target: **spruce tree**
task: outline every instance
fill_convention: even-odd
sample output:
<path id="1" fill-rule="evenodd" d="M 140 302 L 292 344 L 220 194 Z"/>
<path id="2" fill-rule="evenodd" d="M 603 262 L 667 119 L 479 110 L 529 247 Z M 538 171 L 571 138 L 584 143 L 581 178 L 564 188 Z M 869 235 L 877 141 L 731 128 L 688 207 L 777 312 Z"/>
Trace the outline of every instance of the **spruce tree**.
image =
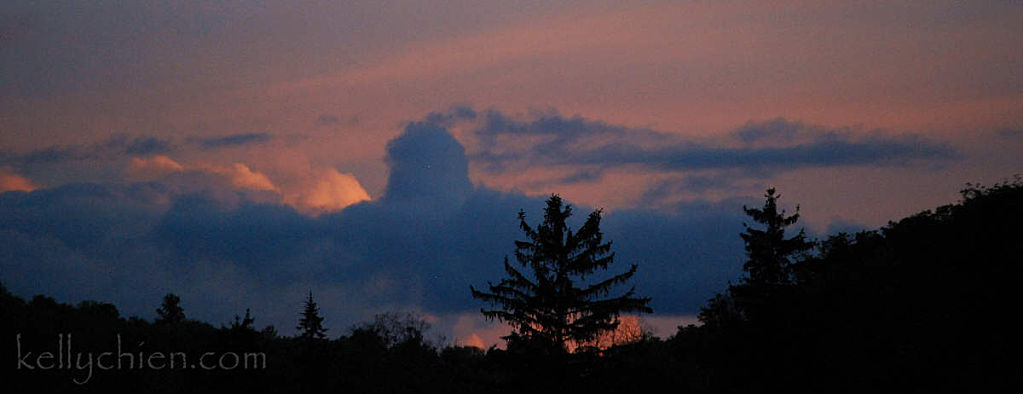
<path id="1" fill-rule="evenodd" d="M 614 287 L 628 281 L 638 269 L 634 263 L 626 272 L 609 276 L 597 273 L 607 270 L 614 260 L 610 242 L 604 242 L 600 228 L 601 210 L 593 211 L 577 232 L 573 232 L 565 222 L 572 214 L 571 205 L 564 205 L 560 196 L 553 195 L 547 200 L 543 222 L 535 228 L 526 223 L 524 211 L 519 213 L 520 227 L 526 236 L 527 241 L 515 241 L 516 249 L 515 255 L 519 267 L 529 269 L 524 272 L 504 259 L 504 268 L 507 276 L 496 285 L 488 281 L 489 293 L 469 286 L 473 296 L 499 308 L 490 310 L 480 309 L 485 317 L 510 323 L 516 332 L 505 339 L 521 339 L 565 350 L 569 344 L 579 345 L 592 340 L 602 333 L 617 328 L 619 315 L 624 312 L 653 312 L 648 305 L 650 298 L 634 296 L 635 286 L 615 297 L 608 297 Z M 597 281 L 585 280 L 594 276 L 605 278 Z"/>
<path id="2" fill-rule="evenodd" d="M 736 316 L 743 321 L 771 332 L 778 329 L 777 325 L 784 324 L 789 311 L 788 306 L 797 299 L 798 288 L 793 285 L 793 257 L 812 248 L 813 243 L 806 239 L 805 232 L 801 230 L 790 238 L 786 238 L 785 229 L 799 220 L 798 207 L 793 215 L 787 216 L 785 210 L 779 210 L 777 202 L 780 197 L 773 188 L 768 188 L 765 195 L 765 202 L 762 208 L 742 208 L 761 228 L 756 228 L 744 223 L 745 231 L 739 235 L 744 239 L 747 258 L 743 268 L 747 275 L 739 285 L 730 286 L 725 298 L 712 300 L 710 306 L 718 309 L 704 309 L 701 314 L 702 321 L 715 320 L 724 327 L 737 322 Z M 722 301 L 734 302 L 735 309 L 721 309 Z"/>
<path id="3" fill-rule="evenodd" d="M 763 229 L 756 229 L 744 223 L 745 231 L 740 234 L 745 243 L 747 259 L 743 267 L 747 274 L 746 283 L 757 285 L 782 285 L 791 283 L 792 275 L 792 257 L 811 248 L 814 244 L 806 239 L 805 233 L 802 229 L 791 238 L 785 238 L 785 228 L 795 224 L 799 218 L 799 206 L 795 207 L 797 212 L 790 216 L 785 216 L 785 211 L 778 212 L 777 201 L 781 195 L 776 195 L 774 187 L 766 190 L 764 207 L 758 209 L 743 207 L 746 214 L 763 227 Z"/>
<path id="4" fill-rule="evenodd" d="M 310 291 L 306 300 L 299 324 L 295 328 L 300 332 L 299 337 L 305 339 L 323 339 L 327 330 L 322 325 L 324 318 L 319 315 L 318 307 L 314 300 Z"/>

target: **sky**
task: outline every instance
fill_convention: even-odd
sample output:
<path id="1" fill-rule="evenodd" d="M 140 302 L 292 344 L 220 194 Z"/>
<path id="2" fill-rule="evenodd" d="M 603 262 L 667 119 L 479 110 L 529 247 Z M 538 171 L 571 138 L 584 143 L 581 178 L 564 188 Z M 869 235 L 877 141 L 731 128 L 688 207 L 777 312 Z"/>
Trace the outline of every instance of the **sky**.
<path id="1" fill-rule="evenodd" d="M 641 319 L 660 336 L 671 335 L 678 324 L 690 323 L 704 301 L 741 277 L 743 206 L 758 205 L 766 188 L 776 186 L 789 213 L 799 207 L 801 227 L 814 236 L 882 227 L 889 221 L 956 201 L 965 183 L 993 184 L 1023 171 L 1023 3 L 1014 1 L 845 2 L 633 1 L 230 1 L 34 2 L 14 0 L 0 6 L 0 281 L 17 295 L 47 294 L 67 303 L 90 299 L 113 302 L 124 314 L 152 318 L 163 294 L 174 291 L 190 317 L 223 324 L 250 307 L 258 325 L 274 324 L 284 335 L 292 333 L 305 293 L 312 291 L 334 336 L 382 311 L 417 311 L 450 343 L 490 345 L 506 328 L 482 320 L 467 288 L 500 280 L 503 257 L 513 253 L 520 209 L 535 224 L 547 196 L 557 193 L 575 206 L 575 226 L 593 209 L 603 209 L 602 230 L 613 243 L 619 267 L 637 263 L 636 293 L 652 297 L 654 313 Z"/>

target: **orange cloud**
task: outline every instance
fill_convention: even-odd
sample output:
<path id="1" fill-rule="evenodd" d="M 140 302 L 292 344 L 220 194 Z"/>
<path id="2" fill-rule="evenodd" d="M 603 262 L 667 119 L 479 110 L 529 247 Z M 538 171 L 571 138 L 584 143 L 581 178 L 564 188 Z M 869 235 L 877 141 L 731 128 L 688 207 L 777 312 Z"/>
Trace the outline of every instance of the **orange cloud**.
<path id="1" fill-rule="evenodd" d="M 223 177 L 228 180 L 233 187 L 241 189 L 280 191 L 265 174 L 254 171 L 244 163 L 235 163 L 229 166 L 201 164 L 190 166 L 183 165 L 166 156 L 160 155 L 149 158 L 133 157 L 127 170 L 129 179 L 137 181 L 149 181 L 162 179 L 170 175 L 186 171 L 200 171 L 215 174 Z"/>
<path id="2" fill-rule="evenodd" d="M 297 171 L 293 170 L 287 181 L 280 185 L 274 183 L 266 174 L 253 170 L 245 163 L 234 163 L 228 166 L 207 164 L 183 165 L 166 156 L 159 155 L 148 158 L 132 158 L 127 171 L 129 179 L 136 181 L 151 181 L 164 179 L 174 174 L 189 171 L 194 171 L 215 174 L 227 180 L 233 188 L 275 192 L 280 195 L 281 201 L 308 215 L 314 215 L 337 211 L 359 202 L 371 200 L 370 196 L 355 177 L 349 173 L 342 173 L 333 168 L 315 169 L 307 165 Z"/>
<path id="3" fill-rule="evenodd" d="M 207 168 L 208 171 L 226 177 L 234 187 L 245 189 L 275 191 L 280 191 L 270 180 L 266 175 L 261 173 L 252 171 L 247 165 L 240 163 L 235 163 L 229 167 L 212 166 Z"/>
<path id="4" fill-rule="evenodd" d="M 11 170 L 7 168 L 0 168 L 0 193 L 8 191 L 24 191 L 29 192 L 38 188 L 31 180 L 15 173 Z"/>
<path id="5" fill-rule="evenodd" d="M 341 173 L 332 167 L 324 170 L 320 170 L 314 179 L 297 186 L 296 190 L 284 193 L 284 202 L 307 214 L 316 214 L 337 211 L 362 201 L 367 201 L 371 199 L 369 195 L 354 176 L 348 173 Z"/>
<path id="6" fill-rule="evenodd" d="M 152 180 L 161 178 L 175 172 L 180 172 L 186 170 L 183 166 L 167 156 L 161 155 L 148 158 L 133 157 L 128 168 L 128 177 L 134 180 Z"/>

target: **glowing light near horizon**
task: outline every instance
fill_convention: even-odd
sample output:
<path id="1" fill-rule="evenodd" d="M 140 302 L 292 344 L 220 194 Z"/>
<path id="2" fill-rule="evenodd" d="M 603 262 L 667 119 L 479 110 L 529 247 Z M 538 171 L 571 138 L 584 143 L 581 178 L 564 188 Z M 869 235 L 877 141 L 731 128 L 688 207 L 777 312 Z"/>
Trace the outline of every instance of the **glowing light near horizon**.
<path id="1" fill-rule="evenodd" d="M 619 325 L 617 329 L 604 333 L 594 340 L 582 345 L 595 347 L 599 349 L 606 349 L 614 346 L 627 344 L 640 340 L 647 334 L 655 334 L 658 329 L 657 325 L 666 325 L 660 328 L 664 335 L 670 335 L 679 324 L 691 322 L 692 318 L 677 316 L 660 318 L 665 321 L 650 322 L 646 320 L 651 316 L 624 315 L 619 317 Z M 470 346 L 485 350 L 492 345 L 502 349 L 506 346 L 501 338 L 514 330 L 512 326 L 505 323 L 494 321 L 485 321 L 482 317 L 472 313 L 468 313 L 460 315 L 453 329 L 456 337 L 455 344 L 461 346 Z M 568 350 L 573 351 L 581 345 L 568 343 Z"/>
<path id="2" fill-rule="evenodd" d="M 0 193 L 8 191 L 23 191 L 30 192 L 38 188 L 31 180 L 12 171 L 12 170 L 5 168 L 0 168 Z"/>

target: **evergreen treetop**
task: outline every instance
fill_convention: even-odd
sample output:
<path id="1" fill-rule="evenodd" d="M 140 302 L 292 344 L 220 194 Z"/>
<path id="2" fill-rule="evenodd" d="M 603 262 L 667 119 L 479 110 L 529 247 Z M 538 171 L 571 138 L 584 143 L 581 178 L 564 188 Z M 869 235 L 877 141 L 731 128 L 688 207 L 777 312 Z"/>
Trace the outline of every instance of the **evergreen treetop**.
<path id="1" fill-rule="evenodd" d="M 322 326 L 324 318 L 319 315 L 319 310 L 317 305 L 313 299 L 311 291 L 310 291 L 304 305 L 302 316 L 296 328 L 299 332 L 299 337 L 305 339 L 324 339 L 327 329 Z"/>
<path id="2" fill-rule="evenodd" d="M 571 205 L 564 205 L 560 196 L 552 195 L 546 203 L 543 222 L 534 228 L 526 222 L 524 211 L 519 213 L 520 227 L 528 239 L 524 241 L 515 241 L 517 266 L 530 269 L 524 272 L 505 259 L 504 266 L 507 276 L 496 285 L 488 282 L 489 293 L 470 286 L 473 297 L 499 307 L 491 310 L 481 309 L 485 317 L 511 323 L 516 332 L 508 338 L 533 340 L 547 346 L 565 348 L 571 343 L 578 345 L 592 340 L 601 333 L 618 327 L 618 316 L 624 312 L 652 312 L 648 305 L 650 298 L 634 296 L 634 287 L 615 297 L 608 297 L 615 285 L 623 284 L 635 274 L 637 267 L 634 263 L 627 271 L 592 283 L 586 282 L 586 277 L 607 269 L 613 263 L 614 255 L 611 251 L 611 242 L 605 242 L 600 228 L 601 210 L 593 211 L 577 232 L 573 232 L 565 222 L 572 214 Z"/>
<path id="3" fill-rule="evenodd" d="M 797 212 L 790 216 L 785 216 L 785 210 L 778 211 L 777 200 L 782 196 L 775 194 L 774 187 L 766 190 L 764 207 L 758 208 L 742 207 L 746 214 L 764 228 L 756 229 L 744 223 L 745 231 L 739 235 L 744 239 L 747 259 L 742 268 L 749 274 L 745 281 L 750 284 L 767 285 L 790 284 L 792 276 L 792 258 L 795 254 L 809 250 L 814 245 L 806 237 L 802 229 L 791 238 L 785 238 L 785 228 L 796 223 L 799 218 L 799 206 L 795 207 Z"/>

